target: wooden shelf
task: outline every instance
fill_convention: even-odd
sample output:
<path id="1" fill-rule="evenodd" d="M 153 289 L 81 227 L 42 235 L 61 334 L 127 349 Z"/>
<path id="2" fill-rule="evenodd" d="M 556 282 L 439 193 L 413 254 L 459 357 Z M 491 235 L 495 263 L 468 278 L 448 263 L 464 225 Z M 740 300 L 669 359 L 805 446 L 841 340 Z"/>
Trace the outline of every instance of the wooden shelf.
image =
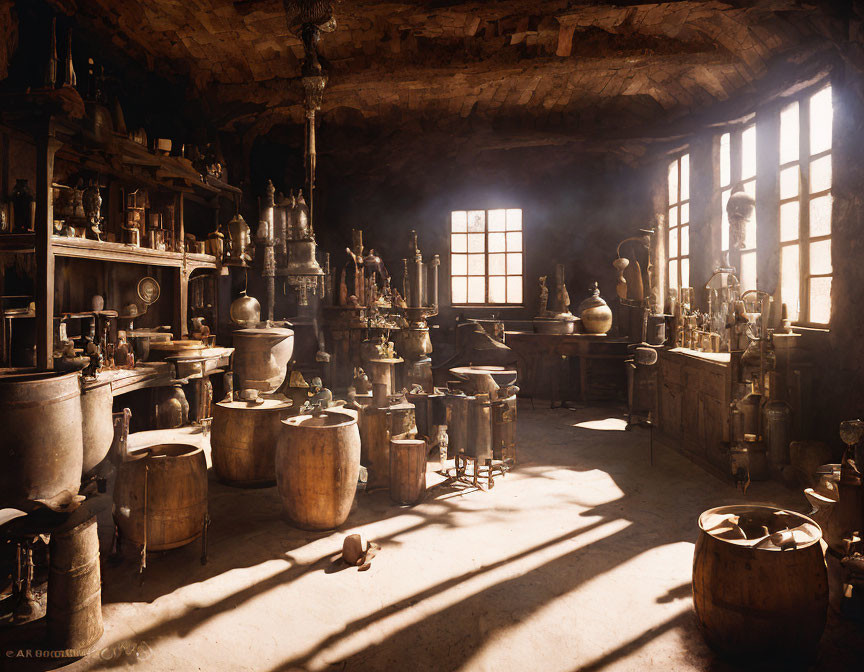
<path id="1" fill-rule="evenodd" d="M 4 251 L 21 252 L 34 252 L 35 248 L 35 233 L 5 233 L 0 235 L 0 250 Z"/>
<path id="2" fill-rule="evenodd" d="M 56 256 L 125 263 L 129 263 L 176 268 L 188 267 L 217 269 L 219 266 L 214 255 L 172 252 L 156 250 L 119 243 L 103 242 L 88 239 L 53 236 L 51 242 L 53 251 Z"/>

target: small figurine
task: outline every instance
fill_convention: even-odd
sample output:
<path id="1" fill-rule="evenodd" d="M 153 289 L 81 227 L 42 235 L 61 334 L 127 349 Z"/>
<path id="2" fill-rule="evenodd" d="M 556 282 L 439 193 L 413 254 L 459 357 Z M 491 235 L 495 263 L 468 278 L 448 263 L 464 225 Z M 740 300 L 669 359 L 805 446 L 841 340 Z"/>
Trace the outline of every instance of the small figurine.
<path id="1" fill-rule="evenodd" d="M 448 455 L 449 439 L 447 432 L 447 425 L 439 425 L 438 428 L 437 441 L 439 453 L 439 458 L 441 466 L 441 471 L 443 474 L 446 470 L 445 465 Z"/>
<path id="2" fill-rule="evenodd" d="M 538 278 L 539 288 L 538 313 L 539 316 L 544 316 L 548 314 L 548 303 L 549 291 L 546 284 L 547 276 L 543 275 Z"/>
<path id="3" fill-rule="evenodd" d="M 311 379 L 309 386 L 310 400 L 313 405 L 319 405 L 322 410 L 328 408 L 332 402 L 332 393 L 329 389 L 324 387 L 321 378 L 316 376 Z"/>
<path id="4" fill-rule="evenodd" d="M 353 383 L 356 393 L 361 394 L 367 394 L 371 389 L 371 382 L 365 371 L 360 367 L 355 367 Z"/>

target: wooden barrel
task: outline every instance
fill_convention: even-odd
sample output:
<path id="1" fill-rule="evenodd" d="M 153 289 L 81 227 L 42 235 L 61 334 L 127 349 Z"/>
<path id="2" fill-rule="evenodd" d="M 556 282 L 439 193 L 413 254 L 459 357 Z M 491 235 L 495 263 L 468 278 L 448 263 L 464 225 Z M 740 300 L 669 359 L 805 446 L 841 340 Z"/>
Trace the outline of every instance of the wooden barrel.
<path id="1" fill-rule="evenodd" d="M 240 487 L 270 486 L 276 483 L 275 456 L 276 448 L 281 432 L 281 420 L 287 416 L 291 406 L 290 402 L 274 399 L 267 399 L 259 405 L 242 401 L 227 401 L 214 404 L 211 435 L 212 461 L 215 472 L 223 482 Z"/>
<path id="2" fill-rule="evenodd" d="M 99 543 L 96 518 L 91 512 L 80 509 L 67 522 L 51 533 L 47 607 L 47 630 L 50 643 L 55 649 L 70 650 L 70 657 L 85 656 L 103 635 L 99 554 Z"/>
<path id="3" fill-rule="evenodd" d="M 493 403 L 492 408 L 492 442 L 493 458 L 499 460 L 516 459 L 516 428 L 517 406 L 516 395 L 507 398 Z"/>
<path id="4" fill-rule="evenodd" d="M 371 405 L 363 408 L 359 411 L 358 417 L 361 446 L 361 463 L 368 469 L 367 489 L 389 487 L 390 416 L 388 408 L 378 408 Z"/>
<path id="5" fill-rule="evenodd" d="M 142 546 L 146 543 L 147 551 L 167 550 L 185 545 L 200 537 L 207 514 L 208 487 L 206 458 L 200 446 L 181 444 L 163 444 L 130 453 L 129 460 L 120 465 L 114 492 L 114 517 L 123 540 Z"/>
<path id="6" fill-rule="evenodd" d="M 414 505 L 420 502 L 424 498 L 426 490 L 426 441 L 418 439 L 392 439 L 390 443 L 390 498 L 398 504 Z"/>
<path id="7" fill-rule="evenodd" d="M 333 529 L 345 522 L 351 509 L 359 477 L 361 445 L 356 417 L 346 412 L 327 411 L 320 415 L 303 415 L 291 417 L 282 421 L 282 430 L 276 456 L 277 486 L 287 515 L 294 524 L 302 529 L 317 530 Z"/>
<path id="8" fill-rule="evenodd" d="M 693 600 L 699 626 L 708 644 L 721 655 L 738 659 L 810 657 L 815 653 L 826 622 L 828 591 L 826 567 L 820 544 L 821 530 L 815 522 L 801 514 L 760 505 L 732 505 L 707 510 L 699 518 L 700 533 L 695 550 L 693 572 Z"/>
<path id="9" fill-rule="evenodd" d="M 29 511 L 42 504 L 55 510 L 63 510 L 74 498 L 80 489 L 83 460 L 83 448 L 79 377 L 77 373 L 64 374 L 27 372 L 0 376 L 0 508 L 10 507 Z"/>

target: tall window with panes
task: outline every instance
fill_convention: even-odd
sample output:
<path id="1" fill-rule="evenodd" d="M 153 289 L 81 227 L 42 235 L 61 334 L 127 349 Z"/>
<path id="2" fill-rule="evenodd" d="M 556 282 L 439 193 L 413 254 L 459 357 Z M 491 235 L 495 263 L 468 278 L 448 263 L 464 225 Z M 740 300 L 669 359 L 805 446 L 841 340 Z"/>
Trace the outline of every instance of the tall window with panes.
<path id="1" fill-rule="evenodd" d="M 726 208 L 734 186 L 740 183 L 750 196 L 756 198 L 756 124 L 722 134 L 720 138 L 720 155 L 721 233 L 721 250 L 729 252 L 730 244 L 729 223 Z M 737 265 L 741 290 L 756 289 L 757 284 L 756 218 L 755 212 L 745 231 L 745 247 L 740 252 L 740 260 Z"/>
<path id="2" fill-rule="evenodd" d="M 668 169 L 668 239 L 667 243 L 668 271 L 668 288 L 673 289 L 690 286 L 689 252 L 690 170 L 689 154 L 683 154 L 670 162 Z"/>
<path id="3" fill-rule="evenodd" d="M 832 91 L 830 85 L 785 107 L 780 115 L 780 190 L 781 300 L 787 307 L 789 319 L 796 323 L 823 326 L 829 324 L 831 312 L 832 261 L 831 257 L 832 177 L 832 138 L 833 116 Z"/>
<path id="4" fill-rule="evenodd" d="M 495 209 L 485 210 L 451 211 L 450 238 L 451 300 L 454 305 L 520 305 L 523 300 L 523 254 L 522 209 Z"/>

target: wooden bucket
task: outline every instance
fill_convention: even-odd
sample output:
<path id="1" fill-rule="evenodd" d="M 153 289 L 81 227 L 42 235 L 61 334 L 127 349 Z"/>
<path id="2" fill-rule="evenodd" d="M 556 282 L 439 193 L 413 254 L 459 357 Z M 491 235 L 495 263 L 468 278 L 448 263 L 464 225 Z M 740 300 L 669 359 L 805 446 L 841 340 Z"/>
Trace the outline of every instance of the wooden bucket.
<path id="1" fill-rule="evenodd" d="M 103 635 L 99 555 L 99 543 L 96 517 L 91 513 L 80 510 L 83 515 L 74 514 L 67 523 L 52 532 L 50 544 L 50 563 L 47 604 L 47 629 L 50 644 L 57 649 L 69 651 L 70 656 L 85 656 Z"/>
<path id="2" fill-rule="evenodd" d="M 299 528 L 312 530 L 326 530 L 335 528 L 344 523 L 350 512 L 359 479 L 360 455 L 360 439 L 356 417 L 345 412 L 326 411 L 321 415 L 303 415 L 291 417 L 282 421 L 282 432 L 276 453 L 276 469 L 278 490 L 288 517 Z"/>
<path id="3" fill-rule="evenodd" d="M 427 450 L 425 441 L 418 439 L 392 439 L 390 443 L 390 497 L 395 503 L 400 504 L 414 505 L 422 501 L 426 491 L 426 458 Z"/>
<path id="4" fill-rule="evenodd" d="M 826 622 L 828 591 L 826 567 L 820 544 L 821 530 L 815 522 L 800 514 L 767 506 L 751 505 L 734 505 L 709 509 L 699 517 L 700 535 L 695 548 L 693 574 L 693 600 L 699 626 L 708 644 L 721 655 L 737 659 L 810 657 L 815 653 Z"/>
<path id="5" fill-rule="evenodd" d="M 281 422 L 289 412 L 291 403 L 274 399 L 266 399 L 263 404 L 258 405 L 241 401 L 226 401 L 214 405 L 211 435 L 212 461 L 215 472 L 223 482 L 240 487 L 272 486 L 276 482 L 275 453 L 282 427 Z"/>
<path id="6" fill-rule="evenodd" d="M 208 488 L 206 459 L 202 447 L 183 444 L 163 444 L 131 453 L 128 460 L 120 465 L 114 492 L 114 517 L 123 539 L 153 551 L 166 550 L 186 545 L 201 536 L 208 510 L 207 502 Z"/>

